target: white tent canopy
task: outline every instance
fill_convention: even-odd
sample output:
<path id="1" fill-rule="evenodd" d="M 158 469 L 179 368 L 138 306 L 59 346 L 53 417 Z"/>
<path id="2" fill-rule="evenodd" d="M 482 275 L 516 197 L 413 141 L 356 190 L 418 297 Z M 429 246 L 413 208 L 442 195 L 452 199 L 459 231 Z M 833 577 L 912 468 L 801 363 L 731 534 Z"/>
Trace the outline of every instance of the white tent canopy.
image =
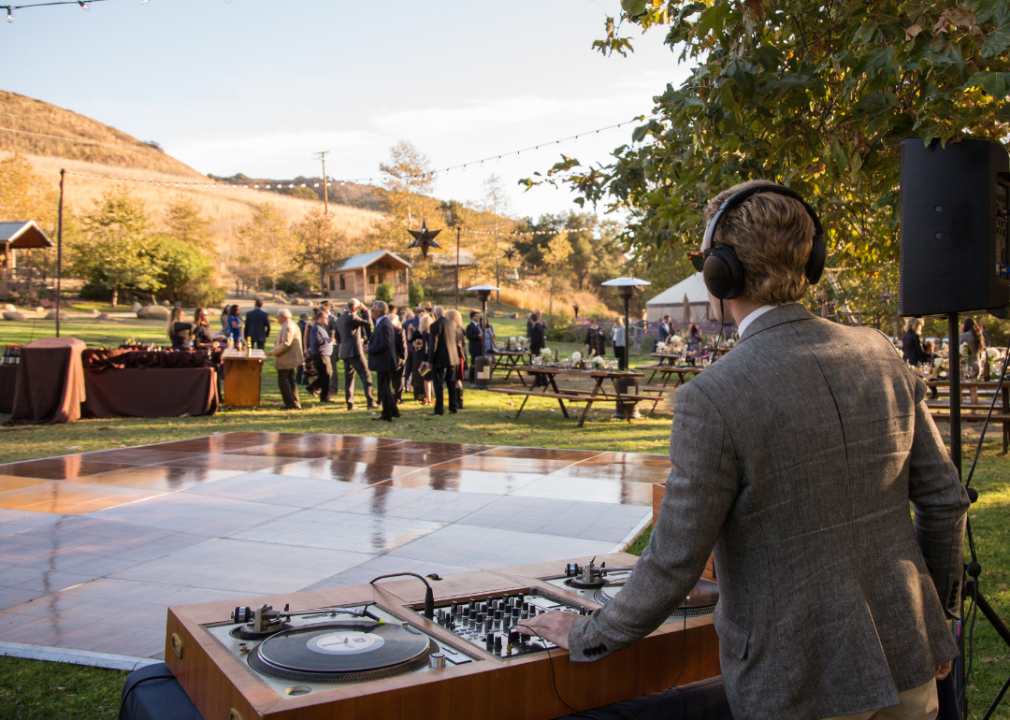
<path id="1" fill-rule="evenodd" d="M 701 273 L 696 273 L 691 276 L 669 288 L 646 302 L 648 322 L 657 322 L 665 315 L 669 315 L 673 321 L 685 322 L 685 299 L 690 308 L 692 322 L 701 322 L 712 318 L 706 287 Z"/>

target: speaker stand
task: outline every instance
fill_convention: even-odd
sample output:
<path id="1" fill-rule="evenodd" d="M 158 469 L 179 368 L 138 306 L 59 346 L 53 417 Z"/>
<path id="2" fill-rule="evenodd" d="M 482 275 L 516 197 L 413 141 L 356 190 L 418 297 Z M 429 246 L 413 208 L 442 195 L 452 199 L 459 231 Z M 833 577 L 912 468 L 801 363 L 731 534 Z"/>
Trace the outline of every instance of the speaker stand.
<path id="1" fill-rule="evenodd" d="M 966 628 L 965 599 L 970 597 L 1006 645 L 1010 648 L 1010 631 L 982 594 L 978 579 L 981 573 L 981 567 L 973 557 L 971 562 L 965 564 L 959 617 L 955 621 L 955 636 L 960 655 L 953 663 L 952 671 L 955 676 L 955 685 L 961 717 L 966 720 L 968 716 L 965 676 L 965 632 Z M 960 362 L 960 330 L 957 313 L 950 313 L 948 317 L 948 350 L 950 389 L 950 425 L 951 447 L 950 456 L 960 478 L 962 474 L 961 393 Z M 988 720 L 996 710 L 1010 686 L 1009 676 L 981 719 Z M 972 488 L 968 488 L 969 500 L 974 504 L 978 493 Z M 966 522 L 966 531 L 971 541 L 970 517 Z"/>

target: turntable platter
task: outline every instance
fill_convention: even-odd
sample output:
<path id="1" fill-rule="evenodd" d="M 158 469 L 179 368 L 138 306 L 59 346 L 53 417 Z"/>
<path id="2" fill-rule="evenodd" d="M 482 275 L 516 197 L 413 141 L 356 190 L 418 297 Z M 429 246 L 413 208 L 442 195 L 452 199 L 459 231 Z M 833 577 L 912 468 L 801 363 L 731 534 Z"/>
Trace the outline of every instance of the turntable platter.
<path id="1" fill-rule="evenodd" d="M 685 615 L 689 617 L 697 615 L 710 613 L 718 601 L 719 597 L 718 585 L 714 582 L 704 579 L 700 579 L 683 603 L 678 607 L 672 616 L 677 617 Z M 623 582 L 605 586 L 595 592 L 594 599 L 602 605 L 610 601 L 623 587 Z"/>
<path id="2" fill-rule="evenodd" d="M 280 632 L 266 639 L 249 654 L 249 665 L 256 670 L 276 678 L 301 682 L 331 683 L 336 682 L 358 682 L 393 676 L 426 664 L 428 655 L 437 650 L 437 646 L 425 636 L 402 626 L 384 623 L 360 623 L 337 622 L 310 625 Z"/>

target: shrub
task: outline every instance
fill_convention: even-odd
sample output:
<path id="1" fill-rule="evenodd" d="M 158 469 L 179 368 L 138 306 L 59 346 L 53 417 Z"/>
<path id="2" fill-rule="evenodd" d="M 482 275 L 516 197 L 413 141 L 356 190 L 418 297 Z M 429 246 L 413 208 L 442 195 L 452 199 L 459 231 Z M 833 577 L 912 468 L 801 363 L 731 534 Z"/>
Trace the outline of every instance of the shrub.
<path id="1" fill-rule="evenodd" d="M 394 289 L 393 285 L 387 282 L 382 282 L 377 286 L 375 294 L 375 300 L 381 300 L 389 304 L 394 301 Z"/>
<path id="2" fill-rule="evenodd" d="M 548 341 L 561 342 L 580 342 L 578 326 L 574 324 L 568 314 L 562 311 L 560 311 L 554 315 L 547 317 L 547 324 L 546 335 Z"/>
<path id="3" fill-rule="evenodd" d="M 408 294 L 409 307 L 413 308 L 423 304 L 425 297 L 425 292 L 421 284 L 415 281 L 410 284 Z"/>

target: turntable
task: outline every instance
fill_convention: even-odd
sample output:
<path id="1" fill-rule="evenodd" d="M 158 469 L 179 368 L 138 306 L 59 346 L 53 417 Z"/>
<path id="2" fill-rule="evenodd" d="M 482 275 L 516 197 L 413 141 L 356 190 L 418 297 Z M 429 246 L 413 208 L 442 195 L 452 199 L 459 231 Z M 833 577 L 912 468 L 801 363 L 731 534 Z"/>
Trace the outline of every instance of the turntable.
<path id="1" fill-rule="evenodd" d="M 621 591 L 633 572 L 633 567 L 606 568 L 606 561 L 597 569 L 594 557 L 581 567 L 576 563 L 565 564 L 564 575 L 548 579 L 549 584 L 569 590 L 583 598 L 591 600 L 603 606 Z M 713 613 L 719 597 L 718 586 L 714 581 L 702 577 L 685 600 L 668 618 L 666 622 L 674 622 L 685 617 L 693 617 L 709 615 Z"/>
<path id="2" fill-rule="evenodd" d="M 719 674 L 717 640 L 709 616 L 678 616 L 634 646 L 592 663 L 568 663 L 567 653 L 548 642 L 517 633 L 516 624 L 529 617 L 556 610 L 587 615 L 617 593 L 637 558 L 622 553 L 601 558 L 601 567 L 573 565 L 597 587 L 581 588 L 559 576 L 554 562 L 490 572 L 463 573 L 428 583 L 427 591 L 415 578 L 395 578 L 381 583 L 254 599 L 239 604 L 224 602 L 169 608 L 165 660 L 206 720 L 309 720 L 338 717 L 387 719 L 464 717 L 479 720 L 548 720 L 571 712 L 565 703 L 580 711 Z"/>

